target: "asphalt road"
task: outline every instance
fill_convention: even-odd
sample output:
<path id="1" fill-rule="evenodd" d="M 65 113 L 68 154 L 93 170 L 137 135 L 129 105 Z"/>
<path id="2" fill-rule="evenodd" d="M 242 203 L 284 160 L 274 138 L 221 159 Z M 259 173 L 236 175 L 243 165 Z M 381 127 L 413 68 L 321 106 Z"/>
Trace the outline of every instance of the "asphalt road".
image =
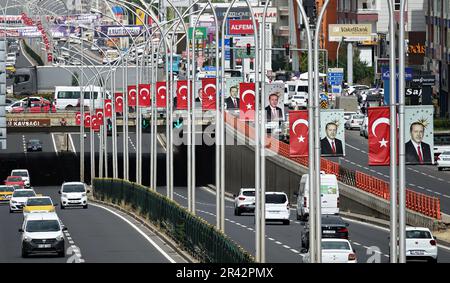
<path id="1" fill-rule="evenodd" d="M 441 211 L 450 215 L 450 193 L 448 189 L 450 185 L 450 171 L 438 171 L 437 167 L 432 165 L 424 165 L 420 166 L 408 165 L 406 168 L 406 183 L 407 187 L 417 192 L 432 196 L 437 197 L 441 200 Z M 389 166 L 368 166 L 368 145 L 367 140 L 363 137 L 359 136 L 359 130 L 346 130 L 346 156 L 339 158 L 329 158 L 332 160 L 348 168 L 357 170 L 361 172 L 369 174 L 382 180 L 389 181 Z"/>
<path id="2" fill-rule="evenodd" d="M 47 133 L 34 133 L 28 132 L 30 133 L 8 133 L 7 140 L 8 138 L 8 146 L 6 150 L 1 153 L 19 153 L 23 152 L 25 154 L 39 154 L 39 152 L 26 152 L 26 143 L 31 139 L 37 139 L 41 141 L 42 145 L 42 152 L 55 152 L 54 143 L 53 145 L 52 135 Z"/>
<path id="3" fill-rule="evenodd" d="M 68 234 L 65 235 L 66 258 L 60 258 L 50 255 L 33 256 L 26 259 L 21 258 L 21 248 L 20 235 L 18 231 L 22 223 L 22 213 L 9 214 L 8 205 L 1 204 L 0 209 L 0 222 L 1 226 L 0 233 L 0 262 L 62 262 L 73 262 L 82 258 L 85 262 L 124 262 L 169 263 L 169 258 L 176 262 L 184 262 L 181 258 L 158 238 L 139 224 L 137 225 L 145 237 L 123 219 L 107 210 L 91 204 L 88 209 L 76 208 L 61 210 L 57 206 L 56 211 L 63 223 L 68 229 Z M 49 195 L 55 203 L 59 203 L 58 187 L 37 187 L 36 192 L 45 195 Z M 152 245 L 150 240 L 159 245 L 168 256 L 166 257 Z M 136 225 L 128 216 L 124 218 Z"/>
<path id="4" fill-rule="evenodd" d="M 300 251 L 300 234 L 303 229 L 301 222 L 296 220 L 295 211 L 291 209 L 290 225 L 283 225 L 280 223 L 266 223 L 266 262 L 270 263 L 287 262 L 301 262 L 303 257 Z M 349 239 L 356 253 L 359 262 L 389 262 L 389 244 L 388 237 L 390 232 L 386 229 L 349 219 L 345 219 L 349 224 Z M 255 255 L 255 233 L 254 214 L 251 213 L 236 217 L 233 213 L 234 209 L 232 201 L 227 200 L 225 214 L 225 233 L 246 250 Z M 212 224 L 216 225 L 216 217 L 215 194 L 204 188 L 197 188 L 196 193 L 196 214 Z M 183 206 L 187 208 L 187 192 L 186 188 L 175 188 L 174 199 Z M 439 262 L 450 262 L 450 249 L 441 247 L 439 250 Z M 158 192 L 165 194 L 165 188 L 158 188 Z"/>

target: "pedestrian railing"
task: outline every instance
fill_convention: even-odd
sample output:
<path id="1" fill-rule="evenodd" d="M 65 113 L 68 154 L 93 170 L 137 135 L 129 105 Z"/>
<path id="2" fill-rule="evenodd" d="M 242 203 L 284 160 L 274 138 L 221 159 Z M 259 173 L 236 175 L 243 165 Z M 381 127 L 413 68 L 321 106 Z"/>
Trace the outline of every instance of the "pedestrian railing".
<path id="1" fill-rule="evenodd" d="M 93 184 L 94 197 L 99 200 L 122 206 L 132 210 L 150 221 L 201 263 L 250 263 L 254 262 L 254 258 L 246 251 L 223 233 L 201 218 L 191 213 L 177 203 L 158 193 L 144 186 L 121 179 L 99 178 L 95 178 Z"/>
<path id="2" fill-rule="evenodd" d="M 333 174 L 337 176 L 338 180 L 350 186 L 352 186 L 386 200 L 390 200 L 390 196 L 389 183 L 364 173 L 351 169 L 345 167 L 329 160 L 321 158 L 321 170 L 329 174 Z M 436 197 L 433 197 L 407 189 L 406 190 L 406 207 L 411 210 L 436 219 L 441 220 L 440 199 Z M 290 157 L 289 145 L 270 136 L 266 136 L 265 144 L 267 149 L 274 151 L 280 155 L 304 166 L 308 167 L 308 157 Z M 254 128 L 244 121 L 242 121 L 230 114 L 226 112 L 225 117 L 226 122 L 248 138 L 254 140 L 255 131 Z"/>

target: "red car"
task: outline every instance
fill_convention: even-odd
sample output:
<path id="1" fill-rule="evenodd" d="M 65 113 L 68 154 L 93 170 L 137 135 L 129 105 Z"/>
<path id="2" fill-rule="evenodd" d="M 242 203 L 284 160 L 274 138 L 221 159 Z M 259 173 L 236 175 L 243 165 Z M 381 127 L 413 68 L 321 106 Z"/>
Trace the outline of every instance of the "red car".
<path id="1" fill-rule="evenodd" d="M 31 103 L 31 107 L 28 108 L 28 111 L 32 113 L 47 113 L 51 112 L 54 113 L 56 112 L 56 108 L 55 106 L 51 104 L 51 102 L 45 99 L 44 99 L 40 101 L 35 101 Z"/>
<path id="2" fill-rule="evenodd" d="M 5 179 L 4 184 L 8 186 L 20 186 L 22 188 L 26 187 L 24 182 L 20 176 L 8 176 L 6 180 Z"/>

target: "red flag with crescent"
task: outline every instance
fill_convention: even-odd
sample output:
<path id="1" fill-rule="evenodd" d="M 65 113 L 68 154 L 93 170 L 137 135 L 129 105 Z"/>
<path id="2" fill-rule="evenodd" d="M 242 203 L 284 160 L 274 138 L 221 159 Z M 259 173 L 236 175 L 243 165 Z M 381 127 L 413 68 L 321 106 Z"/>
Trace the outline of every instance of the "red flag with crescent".
<path id="1" fill-rule="evenodd" d="M 139 94 L 138 103 L 140 107 L 149 107 L 151 106 L 150 91 L 150 84 L 139 84 Z"/>
<path id="2" fill-rule="evenodd" d="M 86 128 L 90 128 L 91 124 L 91 118 L 90 113 L 86 112 L 84 114 L 84 125 Z"/>
<path id="3" fill-rule="evenodd" d="M 99 125 L 103 125 L 103 121 L 104 123 L 103 118 L 104 116 L 103 109 L 96 109 L 95 111 L 97 120 L 95 121 L 97 121 Z"/>
<path id="4" fill-rule="evenodd" d="M 75 117 L 76 125 L 81 125 L 81 112 L 77 112 Z"/>
<path id="5" fill-rule="evenodd" d="M 112 117 L 112 100 L 110 99 L 106 99 L 104 100 L 105 106 L 105 113 L 104 111 L 105 117 L 110 117 L 108 118 Z"/>
<path id="6" fill-rule="evenodd" d="M 161 81 L 156 83 L 156 106 L 159 108 L 164 108 L 166 107 L 166 103 L 167 97 L 166 98 L 167 92 L 166 83 L 165 81 Z"/>
<path id="7" fill-rule="evenodd" d="M 239 105 L 240 109 L 240 119 L 243 120 L 248 121 L 252 121 L 254 120 L 255 112 L 255 83 L 240 83 L 239 92 L 240 90 L 240 101 Z"/>
<path id="8" fill-rule="evenodd" d="M 177 82 L 177 109 L 180 110 L 187 110 L 188 100 L 188 89 L 187 84 L 188 84 L 187 80 L 182 80 Z M 191 92 L 191 97 L 192 95 L 192 90 Z"/>
<path id="9" fill-rule="evenodd" d="M 127 87 L 128 99 L 128 106 L 136 106 L 136 85 L 131 85 Z"/>
<path id="10" fill-rule="evenodd" d="M 216 78 L 204 78 L 206 79 L 202 79 L 202 98 L 201 96 L 202 102 L 202 109 L 205 110 L 215 110 L 216 108 Z"/>
<path id="11" fill-rule="evenodd" d="M 368 129 L 369 161 L 369 165 L 390 165 L 390 112 L 389 107 L 368 107 Z"/>
<path id="12" fill-rule="evenodd" d="M 308 110 L 300 110 L 296 111 L 289 111 L 290 138 L 289 144 L 290 148 L 290 156 L 293 157 L 308 156 L 308 139 L 309 131 L 308 114 Z"/>
<path id="13" fill-rule="evenodd" d="M 122 113 L 123 111 L 123 93 L 115 93 L 115 112 L 118 113 Z"/>

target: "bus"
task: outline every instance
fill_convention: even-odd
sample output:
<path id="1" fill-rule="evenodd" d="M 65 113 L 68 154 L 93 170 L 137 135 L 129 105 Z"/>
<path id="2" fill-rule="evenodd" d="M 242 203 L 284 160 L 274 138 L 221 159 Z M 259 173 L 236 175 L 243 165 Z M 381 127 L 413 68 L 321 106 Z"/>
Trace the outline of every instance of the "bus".
<path id="1" fill-rule="evenodd" d="M 83 89 L 84 95 L 84 105 L 86 109 L 89 109 L 91 103 L 90 102 L 91 94 L 94 99 L 94 104 L 95 108 L 103 108 L 103 101 L 102 96 L 104 89 L 98 86 L 89 85 L 82 88 L 81 86 L 55 86 L 54 98 L 54 102 L 56 109 L 61 110 L 74 110 L 80 107 L 80 94 Z M 110 98 L 110 95 L 107 91 L 107 98 Z"/>

